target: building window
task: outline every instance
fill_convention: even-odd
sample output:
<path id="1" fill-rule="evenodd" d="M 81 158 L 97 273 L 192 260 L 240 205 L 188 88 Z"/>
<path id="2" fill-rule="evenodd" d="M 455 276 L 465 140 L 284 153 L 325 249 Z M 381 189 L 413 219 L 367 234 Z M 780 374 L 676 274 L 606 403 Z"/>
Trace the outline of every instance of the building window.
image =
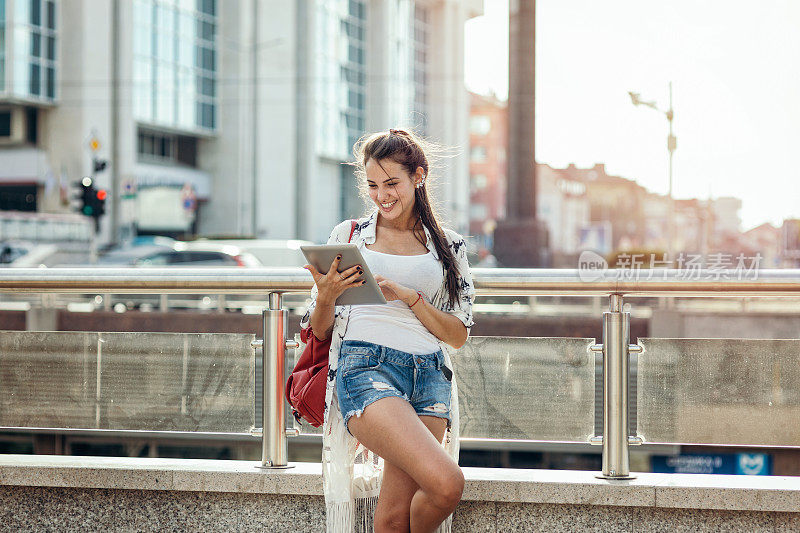
<path id="1" fill-rule="evenodd" d="M 471 176 L 471 189 L 474 191 L 478 191 L 486 188 L 488 180 L 486 174 L 475 174 Z"/>
<path id="2" fill-rule="evenodd" d="M 36 185 L 26 185 L 2 184 L 0 187 L 0 211 L 24 211 L 33 212 L 37 211 L 37 201 L 38 189 Z"/>
<path id="3" fill-rule="evenodd" d="M 216 129 L 217 40 L 216 0 L 183 1 L 133 0 L 133 85 L 134 115 L 136 119 L 146 123 L 192 131 L 199 130 L 212 131 Z"/>
<path id="4" fill-rule="evenodd" d="M 385 113 L 382 118 L 384 127 L 412 127 L 418 130 L 423 130 L 425 120 L 424 111 L 424 82 L 425 65 L 427 54 L 426 37 L 424 25 L 426 12 L 418 7 L 413 0 L 388 0 L 380 3 L 387 12 L 386 20 L 391 22 L 381 27 L 380 40 L 384 43 L 380 46 L 388 51 L 387 60 L 381 70 L 386 78 L 378 82 L 386 89 Z"/>
<path id="5" fill-rule="evenodd" d="M 470 205 L 470 219 L 473 221 L 482 221 L 486 219 L 488 215 L 488 207 L 484 204 L 480 204 L 474 203 Z"/>
<path id="6" fill-rule="evenodd" d="M 491 128 L 491 121 L 490 117 L 483 115 L 475 115 L 470 118 L 470 130 L 473 135 L 484 136 L 490 132 Z"/>
<path id="7" fill-rule="evenodd" d="M 5 4 L 5 0 L 0 0 L 0 95 L 6 92 L 5 76 L 6 40 L 6 27 Z"/>
<path id="8" fill-rule="evenodd" d="M 486 148 L 483 146 L 472 146 L 470 154 L 470 160 L 473 162 L 486 162 Z"/>
<path id="9" fill-rule="evenodd" d="M 10 110 L 2 110 L 0 113 L 0 137 L 10 137 L 11 135 L 12 114 Z"/>
<path id="10" fill-rule="evenodd" d="M 175 136 L 163 134 L 140 131 L 138 135 L 138 153 L 142 161 L 175 162 L 175 148 L 176 140 Z"/>
<path id="11" fill-rule="evenodd" d="M 10 109 L 4 109 L 0 110 L 0 144 L 22 144 L 26 143 L 35 146 L 38 141 L 38 108 L 33 106 L 17 106 Z"/>
<path id="12" fill-rule="evenodd" d="M 412 70 L 414 87 L 414 116 L 423 124 L 419 128 L 421 134 L 427 134 L 427 107 L 428 103 L 427 84 L 427 72 L 429 55 L 428 50 L 430 39 L 429 9 L 415 4 L 414 9 L 414 19 L 412 28 L 413 34 L 412 42 L 413 46 Z"/>
<path id="13" fill-rule="evenodd" d="M 178 164 L 196 167 L 197 141 L 199 140 L 195 137 L 169 134 L 145 130 L 140 130 L 138 134 L 137 150 L 140 161 L 167 164 Z"/>
<path id="14" fill-rule="evenodd" d="M 25 110 L 26 132 L 26 140 L 29 144 L 36 145 L 38 141 L 38 109 L 34 107 L 29 107 Z"/>
<path id="15" fill-rule="evenodd" d="M 13 18 L 10 22 L 10 27 L 6 29 L 5 0 L 0 0 L 0 66 L 0 92 L 5 86 L 5 68 L 7 59 L 5 52 L 5 38 L 12 38 L 14 43 L 13 72 L 13 82 L 12 93 L 18 96 L 36 100 L 53 101 L 56 97 L 56 36 L 57 12 L 54 0 L 18 0 L 14 5 Z"/>
<path id="16" fill-rule="evenodd" d="M 345 3 L 316 0 L 317 14 L 315 18 L 317 47 L 314 61 L 316 75 L 325 82 L 316 85 L 316 109 L 319 132 L 317 150 L 320 155 L 343 160 L 349 157 L 352 146 L 365 131 L 366 91 L 366 0 L 350 0 Z"/>

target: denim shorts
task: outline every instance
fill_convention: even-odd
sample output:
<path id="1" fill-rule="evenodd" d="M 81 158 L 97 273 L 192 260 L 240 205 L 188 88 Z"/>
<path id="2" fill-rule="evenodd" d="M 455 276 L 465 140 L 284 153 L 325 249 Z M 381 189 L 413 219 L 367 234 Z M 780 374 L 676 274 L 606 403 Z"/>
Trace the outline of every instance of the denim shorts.
<path id="1" fill-rule="evenodd" d="M 346 426 L 353 414 L 358 417 L 369 404 L 386 397 L 400 397 L 409 402 L 418 415 L 445 418 L 450 424 L 450 411 L 452 371 L 445 366 L 444 355 L 441 350 L 431 354 L 415 355 L 370 342 L 346 340 L 341 345 L 336 376 L 336 389 L 340 410 L 344 417 Z"/>

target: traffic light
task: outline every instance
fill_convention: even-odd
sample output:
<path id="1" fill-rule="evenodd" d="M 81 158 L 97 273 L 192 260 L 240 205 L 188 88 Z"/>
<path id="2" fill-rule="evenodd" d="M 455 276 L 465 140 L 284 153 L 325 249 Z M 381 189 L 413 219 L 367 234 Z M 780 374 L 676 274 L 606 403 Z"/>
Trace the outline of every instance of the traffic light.
<path id="1" fill-rule="evenodd" d="M 86 176 L 79 182 L 74 183 L 80 187 L 75 197 L 79 202 L 73 206 L 82 214 L 88 216 L 92 216 L 94 213 L 93 201 L 94 193 L 93 181 L 90 177 Z"/>
<path id="2" fill-rule="evenodd" d="M 94 213 L 93 215 L 96 219 L 105 214 L 105 204 L 107 196 L 107 191 L 103 189 L 99 189 L 94 191 Z"/>
<path id="3" fill-rule="evenodd" d="M 107 197 L 107 191 L 103 189 L 96 189 L 93 184 L 92 177 L 85 176 L 79 184 L 81 188 L 77 197 L 80 203 L 77 207 L 81 214 L 95 218 L 95 226 L 99 228 L 99 220 L 101 216 L 105 214 L 105 204 Z"/>

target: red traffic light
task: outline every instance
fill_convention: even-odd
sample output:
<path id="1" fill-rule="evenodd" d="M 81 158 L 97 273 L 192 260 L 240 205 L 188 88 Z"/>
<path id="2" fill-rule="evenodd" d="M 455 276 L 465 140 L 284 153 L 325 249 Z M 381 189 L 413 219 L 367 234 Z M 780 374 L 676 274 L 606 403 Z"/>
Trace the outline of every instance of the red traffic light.
<path id="1" fill-rule="evenodd" d="M 99 190 L 98 190 L 96 195 L 98 200 L 105 200 L 107 196 L 107 194 L 106 190 L 102 189 L 101 189 Z"/>

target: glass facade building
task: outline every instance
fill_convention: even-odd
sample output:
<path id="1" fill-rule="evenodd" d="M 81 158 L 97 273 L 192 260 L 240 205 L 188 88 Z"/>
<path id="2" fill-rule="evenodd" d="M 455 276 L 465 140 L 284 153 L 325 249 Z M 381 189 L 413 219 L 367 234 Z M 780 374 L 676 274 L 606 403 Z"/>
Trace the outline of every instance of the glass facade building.
<path id="1" fill-rule="evenodd" d="M 389 110 L 387 126 L 415 127 L 423 118 L 414 116 L 414 93 L 413 64 L 415 43 L 409 38 L 413 36 L 415 3 L 411 0 L 393 0 L 386 5 L 389 10 L 389 26 L 386 31 L 386 37 L 388 41 L 388 85 L 387 89 Z"/>
<path id="2" fill-rule="evenodd" d="M 317 17 L 315 62 L 313 74 L 319 79 L 315 89 L 318 132 L 318 155 L 335 159 L 350 159 L 353 143 L 363 134 L 365 127 L 366 93 L 366 38 L 367 6 L 365 0 L 316 0 Z"/>
<path id="3" fill-rule="evenodd" d="M 428 49 L 430 38 L 429 20 L 430 16 L 429 9 L 415 4 L 414 11 L 413 33 L 412 37 L 413 49 L 412 63 L 414 88 L 413 107 L 415 118 L 415 124 L 420 134 L 427 134 L 428 93 L 427 89 L 428 75 Z"/>
<path id="4" fill-rule="evenodd" d="M 367 131 L 367 97 L 372 98 L 369 113 L 377 113 L 370 119 L 381 128 L 400 127 L 412 128 L 423 134 L 427 133 L 428 80 L 429 8 L 410 0 L 387 0 L 370 11 L 372 4 L 365 0 L 313 0 L 314 16 L 314 42 L 310 73 L 314 80 L 313 98 L 316 155 L 328 164 L 351 160 L 353 144 Z M 340 189 L 339 216 L 346 218 L 358 214 L 363 207 L 352 182 L 352 168 L 342 165 L 339 170 Z M 367 29 L 368 20 L 376 25 Z M 371 78 L 367 79 L 368 68 Z"/>
<path id="5" fill-rule="evenodd" d="M 6 78 L 5 74 L 6 60 L 6 0 L 0 0 L 0 94 L 6 93 Z"/>
<path id="6" fill-rule="evenodd" d="M 57 96 L 57 54 L 57 4 L 55 0 L 0 0 L 0 93 L 5 93 L 26 100 L 41 102 L 53 102 Z"/>
<path id="7" fill-rule="evenodd" d="M 133 109 L 134 119 L 144 124 L 166 127 L 191 132 L 216 131 L 217 124 L 217 0 L 134 0 L 133 7 Z"/>

